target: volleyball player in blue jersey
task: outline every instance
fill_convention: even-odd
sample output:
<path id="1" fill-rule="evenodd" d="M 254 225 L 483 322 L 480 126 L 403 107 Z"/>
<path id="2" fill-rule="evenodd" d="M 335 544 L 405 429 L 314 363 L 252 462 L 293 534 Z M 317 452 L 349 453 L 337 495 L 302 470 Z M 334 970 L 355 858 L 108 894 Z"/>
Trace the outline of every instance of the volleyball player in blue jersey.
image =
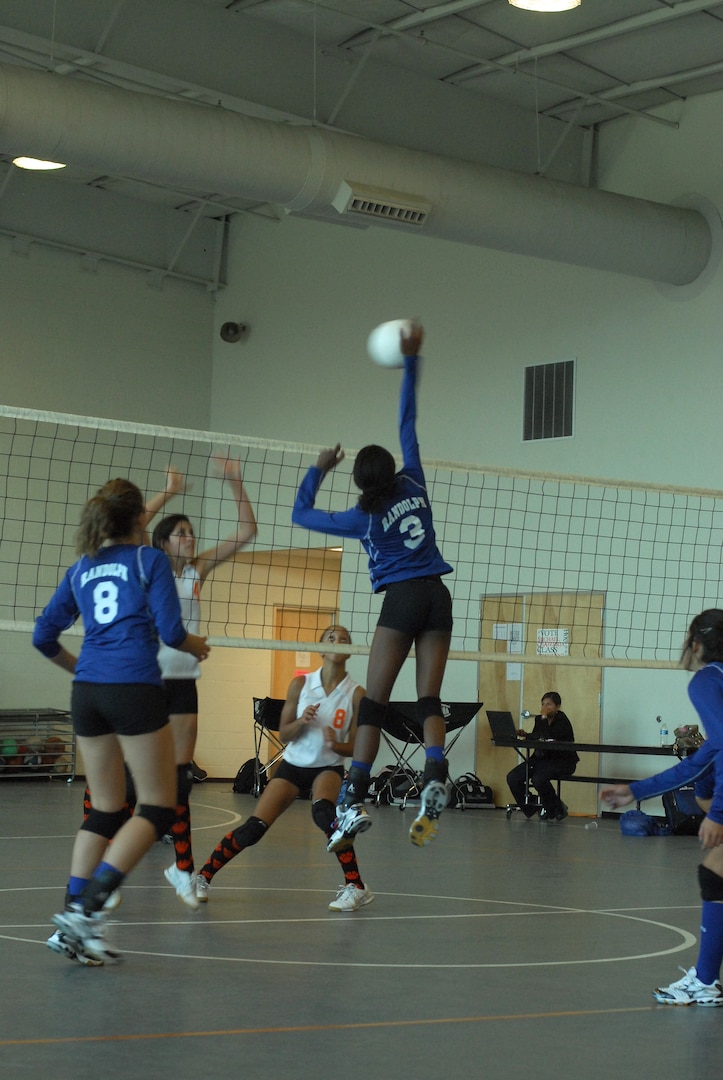
<path id="1" fill-rule="evenodd" d="M 722 1006 L 721 969 L 723 962 L 723 610 L 709 609 L 694 618 L 690 624 L 681 660 L 682 667 L 694 673 L 688 688 L 689 697 L 699 716 L 707 738 L 696 751 L 671 768 L 648 779 L 602 788 L 600 799 L 612 809 L 674 790 L 687 783 L 696 782 L 696 794 L 702 800 L 706 813 L 698 832 L 700 846 L 705 854 L 698 868 L 698 878 L 702 900 L 701 933 L 696 966 L 687 970 L 681 979 L 652 991 L 659 1003 L 675 1005 Z"/>
<path id="2" fill-rule="evenodd" d="M 407 336 L 400 334 L 404 365 L 399 414 L 399 433 L 404 467 L 397 472 L 392 454 L 381 446 L 369 445 L 358 451 L 352 476 L 361 493 L 357 504 L 344 512 L 325 512 L 314 508 L 316 495 L 324 476 L 345 458 L 340 445 L 324 450 L 299 487 L 292 514 L 293 523 L 323 533 L 360 540 L 368 555 L 372 590 L 385 593 L 368 660 L 366 695 L 359 705 L 358 726 L 346 792 L 327 850 L 334 851 L 348 843 L 350 838 L 372 825 L 363 805 L 392 689 L 403 664 L 414 644 L 416 660 L 417 715 L 423 730 L 426 753 L 420 811 L 410 829 L 411 842 L 424 847 L 437 835 L 439 815 L 447 803 L 447 764 L 444 752 L 446 729 L 441 708 L 440 693 L 452 632 L 452 602 L 442 576 L 453 571 L 438 550 L 416 433 L 416 382 L 423 328 L 413 324 Z"/>
<path id="3" fill-rule="evenodd" d="M 158 635 L 169 645 L 203 660 L 210 652 L 204 638 L 185 631 L 172 571 L 165 553 L 141 545 L 145 508 L 140 490 L 127 479 L 109 481 L 83 508 L 77 541 L 78 561 L 68 570 L 52 598 L 36 622 L 32 641 L 42 654 L 74 676 L 71 698 L 71 716 L 92 797 L 92 808 L 75 839 L 64 912 L 53 917 L 58 930 L 48 942 L 50 948 L 84 964 L 96 965 L 119 958 L 105 940 L 102 907 L 151 845 L 170 828 L 174 820 L 176 783 L 172 738 L 158 661 Z M 77 658 L 59 643 L 59 636 L 81 617 L 85 636 Z M 131 770 L 137 794 L 136 812 L 129 820 L 125 811 L 126 785 L 124 759 Z"/>

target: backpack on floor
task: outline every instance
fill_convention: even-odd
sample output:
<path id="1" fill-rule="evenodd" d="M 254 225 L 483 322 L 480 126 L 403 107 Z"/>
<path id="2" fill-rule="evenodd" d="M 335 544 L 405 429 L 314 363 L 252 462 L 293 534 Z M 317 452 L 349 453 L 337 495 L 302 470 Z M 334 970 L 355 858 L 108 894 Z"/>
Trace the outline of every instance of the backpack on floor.
<path id="1" fill-rule="evenodd" d="M 693 786 L 684 786 L 676 790 L 664 793 L 662 799 L 668 823 L 674 835 L 696 835 L 704 816 L 695 798 Z"/>
<path id="2" fill-rule="evenodd" d="M 388 805 L 398 800 L 402 800 L 407 796 L 421 789 L 421 774 L 412 772 L 401 767 L 393 765 L 387 765 L 372 779 L 369 790 L 369 796 L 375 799 L 379 804 Z"/>
<path id="3" fill-rule="evenodd" d="M 246 794 L 253 793 L 256 780 L 256 758 L 250 758 L 239 769 L 234 780 L 232 789 L 234 793 L 241 794 Z M 265 777 L 265 773 L 261 773 L 261 787 L 264 787 Z"/>
<path id="4" fill-rule="evenodd" d="M 491 787 L 485 785 L 475 773 L 465 773 L 452 782 L 448 806 L 463 810 L 467 808 L 495 808 L 494 797 Z"/>

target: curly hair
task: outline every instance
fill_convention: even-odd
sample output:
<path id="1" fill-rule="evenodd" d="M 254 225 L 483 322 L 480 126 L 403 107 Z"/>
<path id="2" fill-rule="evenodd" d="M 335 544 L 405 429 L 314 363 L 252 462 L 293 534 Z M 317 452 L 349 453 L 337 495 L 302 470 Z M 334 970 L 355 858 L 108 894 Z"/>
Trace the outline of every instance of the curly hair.
<path id="1" fill-rule="evenodd" d="M 128 479 L 118 478 L 107 482 L 84 506 L 76 538 L 76 554 L 96 555 L 106 540 L 112 540 L 131 535 L 138 524 L 138 519 L 145 511 L 143 496 L 139 488 Z"/>

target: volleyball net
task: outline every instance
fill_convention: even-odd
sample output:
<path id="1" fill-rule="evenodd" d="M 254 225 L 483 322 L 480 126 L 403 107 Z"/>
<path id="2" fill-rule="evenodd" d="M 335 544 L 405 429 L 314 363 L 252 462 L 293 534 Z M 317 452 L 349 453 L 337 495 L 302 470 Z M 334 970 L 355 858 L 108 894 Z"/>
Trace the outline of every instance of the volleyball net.
<path id="1" fill-rule="evenodd" d="M 451 658 L 476 661 L 509 659 L 604 666 L 667 666 L 676 661 L 690 616 L 718 603 L 723 527 L 723 492 L 648 486 L 587 478 L 484 468 L 469 464 L 427 461 L 425 469 L 439 547 L 456 572 L 445 579 L 453 595 L 455 621 Z M 0 629 L 28 631 L 75 556 L 75 537 L 83 503 L 110 478 L 121 475 L 134 481 L 148 497 L 164 489 L 169 466 L 186 475 L 186 492 L 173 497 L 161 513 L 186 513 L 194 527 L 199 552 L 234 532 L 236 508 L 230 492 L 214 468 L 214 455 L 237 457 L 259 525 L 255 542 L 215 570 L 203 592 L 204 629 L 213 644 L 246 648 L 307 649 L 315 642 L 302 613 L 322 609 L 351 630 L 355 652 L 368 652 L 382 598 L 371 593 L 366 556 L 360 544 L 312 533 L 291 525 L 291 508 L 301 480 L 320 448 L 216 433 L 164 428 L 0 406 Z M 352 450 L 345 462 L 326 476 L 316 503 L 322 509 L 343 510 L 358 497 L 351 478 Z"/>

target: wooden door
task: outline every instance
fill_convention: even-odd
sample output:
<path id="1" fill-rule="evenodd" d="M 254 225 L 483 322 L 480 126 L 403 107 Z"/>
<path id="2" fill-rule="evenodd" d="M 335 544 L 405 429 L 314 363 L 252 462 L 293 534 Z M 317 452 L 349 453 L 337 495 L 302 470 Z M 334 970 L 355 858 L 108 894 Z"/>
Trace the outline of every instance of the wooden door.
<path id="1" fill-rule="evenodd" d="M 274 614 L 274 635 L 277 640 L 286 641 L 317 641 L 325 628 L 336 621 L 336 611 L 328 608 L 314 608 L 285 606 L 276 608 Z M 314 653 L 282 650 L 274 652 L 272 661 L 271 682 L 271 697 L 285 698 L 290 683 L 295 676 L 301 672 L 306 673 L 320 666 L 320 657 Z"/>
<path id="2" fill-rule="evenodd" d="M 547 631 L 560 642 L 559 651 L 578 658 L 601 655 L 604 595 L 584 593 L 529 593 L 511 597 L 486 597 L 482 604 L 481 651 L 503 653 L 505 660 L 480 665 L 479 698 L 484 704 L 478 730 L 477 773 L 494 790 L 497 805 L 506 805 L 510 798 L 505 775 L 520 759 L 513 749 L 492 747 L 485 709 L 510 710 L 517 725 L 531 731 L 532 719 L 522 720 L 520 713 L 527 709 L 534 717 L 544 693 L 555 689 L 562 697 L 562 708 L 570 718 L 578 742 L 598 742 L 600 737 L 601 668 L 597 667 L 572 666 L 557 662 L 554 654 L 545 663 L 521 664 L 524 655 L 538 655 L 538 649 L 551 646 L 542 643 L 540 631 Z M 597 807 L 597 785 L 569 784 L 563 789 L 563 796 L 572 813 L 595 814 Z M 598 755 L 584 755 L 577 767 L 581 775 L 598 773 Z"/>

